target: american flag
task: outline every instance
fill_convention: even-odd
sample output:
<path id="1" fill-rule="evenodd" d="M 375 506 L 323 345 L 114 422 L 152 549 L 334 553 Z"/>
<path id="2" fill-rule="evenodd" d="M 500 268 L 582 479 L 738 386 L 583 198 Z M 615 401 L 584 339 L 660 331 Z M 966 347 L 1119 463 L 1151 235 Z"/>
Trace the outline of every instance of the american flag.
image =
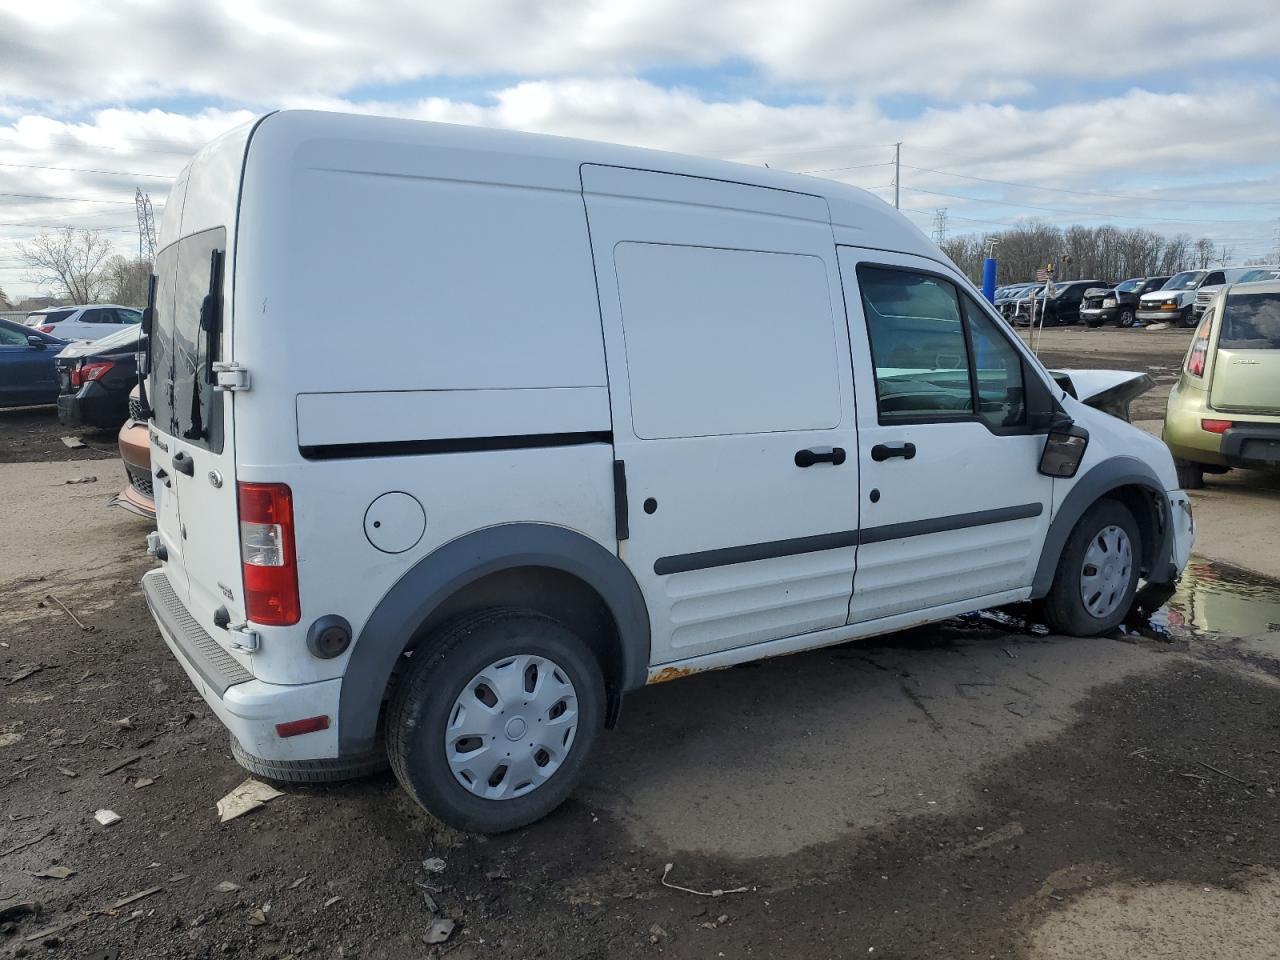
<path id="1" fill-rule="evenodd" d="M 1036 272 L 1036 282 L 1044 282 L 1048 280 L 1049 276 L 1047 270 L 1044 268 L 1038 268 Z"/>

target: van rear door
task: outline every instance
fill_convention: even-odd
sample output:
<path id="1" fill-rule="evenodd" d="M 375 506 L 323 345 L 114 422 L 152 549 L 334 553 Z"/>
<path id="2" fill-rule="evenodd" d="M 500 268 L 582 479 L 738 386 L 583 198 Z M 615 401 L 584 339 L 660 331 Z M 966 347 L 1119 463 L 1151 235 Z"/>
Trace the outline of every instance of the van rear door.
<path id="1" fill-rule="evenodd" d="M 1210 390 L 1210 406 L 1219 411 L 1263 414 L 1280 413 L 1280 292 L 1233 293 L 1227 296 L 1219 326 L 1217 349 Z"/>
<path id="2" fill-rule="evenodd" d="M 187 605 L 192 615 L 220 641 L 228 639 L 223 631 L 211 628 L 218 608 L 225 608 L 230 624 L 244 621 L 242 594 L 231 407 L 228 393 L 217 389 L 214 363 L 219 360 L 229 298 L 225 281 L 227 228 L 219 226 L 185 236 L 157 257 L 157 303 L 153 323 L 153 472 L 163 488 L 158 505 L 157 525 L 170 551 L 169 573 L 172 586 L 183 595 L 174 578 L 185 578 Z"/>

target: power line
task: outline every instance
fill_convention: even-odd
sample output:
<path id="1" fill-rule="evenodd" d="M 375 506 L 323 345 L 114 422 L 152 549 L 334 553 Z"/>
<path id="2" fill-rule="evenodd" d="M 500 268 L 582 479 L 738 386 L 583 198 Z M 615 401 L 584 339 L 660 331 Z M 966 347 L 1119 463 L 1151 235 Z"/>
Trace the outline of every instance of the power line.
<path id="1" fill-rule="evenodd" d="M 95 169 L 6 162 L 0 162 L 0 167 L 8 167 L 83 173 L 99 175 L 104 175 L 153 178 L 170 180 L 174 179 L 173 175 Z"/>
<path id="2" fill-rule="evenodd" d="M 1142 202 L 1169 202 L 1167 198 L 1153 197 L 1145 197 L 1079 190 L 1041 185 L 1021 183 L 969 175 L 933 168 L 927 168 L 906 164 L 902 164 L 910 169 L 963 179 L 1027 189 L 1057 192 L 1090 197 L 1131 200 Z M 1179 196 L 1175 202 L 1182 203 L 1212 204 L 1221 206 L 1236 203 L 1260 204 L 1269 205 L 1280 204 L 1280 200 L 1256 200 L 1240 201 L 1197 199 L 1184 198 Z"/>
<path id="3" fill-rule="evenodd" d="M 95 203 L 110 204 L 132 204 L 132 201 L 86 198 L 76 197 L 67 197 L 51 195 L 27 194 L 0 192 L 0 197 L 6 197 L 22 199 L 67 202 Z"/>
<path id="4" fill-rule="evenodd" d="M 1123 219 L 1147 222 L 1154 220 L 1175 223 L 1224 224 L 1230 223 L 1241 224 L 1253 224 L 1261 221 L 1255 220 L 1223 219 L 1210 220 L 1162 217 L 1153 215 L 1139 216 L 1092 212 L 1075 209 L 1052 208 L 1043 206 L 955 194 L 915 187 L 905 186 L 904 189 L 934 196 L 940 196 L 982 204 L 984 203 L 1099 219 Z"/>
<path id="5" fill-rule="evenodd" d="M 893 161 L 882 161 L 884 162 L 862 164 L 830 168 L 825 168 L 795 171 L 794 172 L 802 174 L 811 174 L 836 172 L 893 165 Z"/>

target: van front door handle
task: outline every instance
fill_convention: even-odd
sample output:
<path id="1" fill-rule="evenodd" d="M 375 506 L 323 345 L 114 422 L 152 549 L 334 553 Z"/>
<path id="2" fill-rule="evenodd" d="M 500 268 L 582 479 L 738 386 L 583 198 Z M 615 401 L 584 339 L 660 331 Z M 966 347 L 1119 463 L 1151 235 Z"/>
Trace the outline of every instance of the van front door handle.
<path id="1" fill-rule="evenodd" d="M 883 444 L 878 444 L 872 447 L 871 456 L 874 461 L 881 462 L 893 458 L 913 459 L 916 454 L 916 446 L 910 442 L 905 443 Z"/>
<path id="2" fill-rule="evenodd" d="M 803 449 L 796 452 L 794 459 L 796 466 L 806 468 L 819 463 L 830 463 L 837 466 L 844 463 L 846 459 L 846 451 L 838 446 L 833 448 L 817 448 Z"/>
<path id="3" fill-rule="evenodd" d="M 172 467 L 178 472 L 188 476 L 194 476 L 194 460 L 184 452 L 179 451 L 172 459 Z"/>

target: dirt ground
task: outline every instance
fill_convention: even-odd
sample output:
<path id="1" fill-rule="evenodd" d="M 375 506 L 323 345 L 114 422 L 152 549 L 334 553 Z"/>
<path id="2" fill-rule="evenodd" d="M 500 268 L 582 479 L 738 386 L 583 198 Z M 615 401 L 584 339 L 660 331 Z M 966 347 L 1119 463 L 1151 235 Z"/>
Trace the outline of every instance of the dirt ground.
<path id="1" fill-rule="evenodd" d="M 1256 958 L 1280 956 L 1280 584 L 1204 558 L 1151 630 L 1091 641 L 1048 636 L 1013 618 L 978 617 L 663 684 L 631 696 L 572 801 L 541 824 L 500 838 L 467 837 L 441 828 L 410 804 L 389 774 L 335 787 L 295 788 L 244 817 L 220 825 L 214 804 L 247 777 L 230 758 L 225 734 L 166 651 L 138 593 L 147 523 L 105 504 L 125 479 L 118 461 L 69 459 L 46 422 L 27 416 L 0 420 L 0 698 L 0 956 L 121 957 L 603 958 L 617 956 L 835 958 Z M 1048 332 L 1042 353 L 1064 366 L 1177 365 L 1185 338 L 1110 330 Z M 1202 530 L 1209 495 L 1257 527 L 1280 525 L 1280 506 L 1234 483 L 1210 487 L 1195 503 Z M 456 923 L 443 945 L 423 942 L 434 920 Z M 108 827 L 93 819 L 104 808 L 122 818 Z"/>

